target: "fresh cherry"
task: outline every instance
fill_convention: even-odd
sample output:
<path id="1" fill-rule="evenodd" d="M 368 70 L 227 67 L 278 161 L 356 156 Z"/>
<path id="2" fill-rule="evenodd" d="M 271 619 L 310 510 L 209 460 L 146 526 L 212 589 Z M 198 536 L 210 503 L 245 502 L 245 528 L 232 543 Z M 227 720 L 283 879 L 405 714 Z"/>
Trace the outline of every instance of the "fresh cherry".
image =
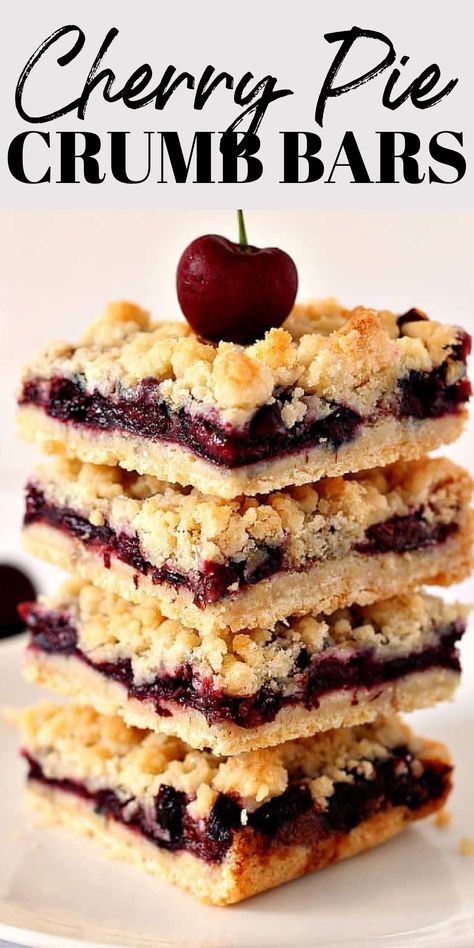
<path id="1" fill-rule="evenodd" d="M 238 211 L 239 221 L 239 244 L 214 234 L 198 237 L 184 251 L 177 267 L 177 290 L 179 302 L 187 320 L 197 334 L 210 341 L 226 341 L 245 345 L 253 342 L 271 328 L 280 327 L 290 312 L 295 300 L 298 284 L 296 265 L 287 253 L 277 248 L 258 248 L 248 244 L 242 211 Z"/>
<path id="2" fill-rule="evenodd" d="M 18 613 L 18 608 L 21 602 L 34 600 L 36 596 L 36 591 L 30 578 L 23 570 L 7 563 L 1 563 L 0 568 L 0 638 L 17 634 L 25 629 L 25 623 L 23 619 Z"/>

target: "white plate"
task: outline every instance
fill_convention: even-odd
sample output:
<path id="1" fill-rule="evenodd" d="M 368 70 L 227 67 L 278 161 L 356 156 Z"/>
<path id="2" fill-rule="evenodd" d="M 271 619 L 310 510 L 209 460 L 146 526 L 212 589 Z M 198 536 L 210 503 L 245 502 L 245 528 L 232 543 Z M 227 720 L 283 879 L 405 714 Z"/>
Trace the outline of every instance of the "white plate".
<path id="1" fill-rule="evenodd" d="M 372 946 L 445 946 L 449 948 L 474 945 L 474 859 L 458 854 L 458 844 L 462 835 L 474 836 L 473 791 L 474 784 L 473 715 L 474 660 L 470 662 L 456 703 L 411 716 L 414 725 L 427 735 L 447 739 L 457 762 L 456 788 L 449 808 L 454 816 L 450 827 L 439 829 L 430 820 L 374 851 L 228 909 L 210 908 L 126 864 L 109 860 L 93 842 L 78 838 L 64 830 L 30 828 L 21 801 L 24 766 L 16 751 L 17 736 L 3 723 L 0 732 L 0 771 L 2 778 L 0 814 L 0 937 L 34 948 L 67 948 L 111 945 L 130 948 L 192 946 L 196 948 L 279 948 Z M 22 641 L 18 639 L 0 644 L 0 692 L 2 705 L 18 706 L 38 699 L 38 692 L 20 681 Z"/>

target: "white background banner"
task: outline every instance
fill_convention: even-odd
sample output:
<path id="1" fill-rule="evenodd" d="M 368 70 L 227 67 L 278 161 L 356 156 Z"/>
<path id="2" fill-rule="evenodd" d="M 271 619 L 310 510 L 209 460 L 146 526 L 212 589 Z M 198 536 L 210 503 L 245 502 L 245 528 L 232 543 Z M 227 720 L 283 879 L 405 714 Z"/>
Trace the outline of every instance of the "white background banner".
<path id="1" fill-rule="evenodd" d="M 3 8 L 2 73 L 2 147 L 0 207 L 217 207 L 227 206 L 268 207 L 462 208 L 474 206 L 472 127 L 473 60 L 472 51 L 472 4 L 467 0 L 451 0 L 450 5 L 424 0 L 391 4 L 367 0 L 334 0 L 329 5 L 307 0 L 241 0 L 232 4 L 216 0 L 123 3 L 116 0 L 47 0 L 40 4 L 32 1 Z M 250 107 L 237 129 L 245 132 L 261 115 L 255 159 L 223 157 L 221 134 Z M 320 98 L 324 81 L 345 41 L 347 53 L 328 90 L 350 85 L 346 93 Z M 46 39 L 64 26 L 68 28 L 33 61 L 31 57 Z M 354 27 L 384 36 L 356 37 L 351 45 L 349 32 Z M 386 59 L 389 64 L 358 86 L 357 78 L 375 71 Z M 207 97 L 198 97 L 222 73 L 226 74 Z M 16 86 L 28 61 L 28 68 L 15 105 Z M 323 120 L 314 118 L 318 100 L 325 105 Z M 286 90 L 287 94 L 265 103 L 264 98 Z M 169 86 L 184 73 L 173 93 Z M 315 152 L 310 163 L 303 155 L 306 151 Z M 248 95 L 263 82 L 252 100 Z"/>

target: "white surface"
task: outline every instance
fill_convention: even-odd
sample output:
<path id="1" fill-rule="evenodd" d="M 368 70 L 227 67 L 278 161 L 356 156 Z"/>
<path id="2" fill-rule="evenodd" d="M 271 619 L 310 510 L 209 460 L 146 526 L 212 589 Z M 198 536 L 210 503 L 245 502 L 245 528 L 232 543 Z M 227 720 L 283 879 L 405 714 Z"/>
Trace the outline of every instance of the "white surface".
<path id="1" fill-rule="evenodd" d="M 366 946 L 470 946 L 474 944 L 474 859 L 458 854 L 459 837 L 473 832 L 472 791 L 474 777 L 472 689 L 474 685 L 474 648 L 468 650 L 463 686 L 455 703 L 411 716 L 411 721 L 422 733 L 448 740 L 456 762 L 456 786 L 449 808 L 454 817 L 450 827 L 439 829 L 430 820 L 406 831 L 404 835 L 374 851 L 228 909 L 211 908 L 128 865 L 109 860 L 92 841 L 79 838 L 60 828 L 31 829 L 20 802 L 25 766 L 16 753 L 17 736 L 2 723 L 0 737 L 0 770 L 3 780 L 0 832 L 2 855 L 0 867 L 0 936 L 36 948 L 70 948 L 74 945 L 110 945 L 143 948 L 158 946 L 187 946 L 213 948 L 273 948 Z M 36 692 L 19 682 L 22 643 L 17 639 L 0 646 L 0 691 L 4 704 L 17 706 L 37 698 Z"/>

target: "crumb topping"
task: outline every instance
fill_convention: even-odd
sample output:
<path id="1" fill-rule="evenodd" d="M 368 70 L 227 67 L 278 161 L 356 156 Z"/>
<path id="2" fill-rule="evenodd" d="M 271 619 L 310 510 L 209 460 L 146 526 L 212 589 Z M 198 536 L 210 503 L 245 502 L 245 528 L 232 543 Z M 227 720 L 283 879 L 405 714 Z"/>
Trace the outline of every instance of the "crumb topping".
<path id="1" fill-rule="evenodd" d="M 225 421 L 236 426 L 245 425 L 260 406 L 271 403 L 282 388 L 293 392 L 292 406 L 284 411 L 284 423 L 290 428 L 309 411 L 328 414 L 331 403 L 343 404 L 364 416 L 369 415 L 383 398 L 392 397 L 398 380 L 410 371 L 430 371 L 446 361 L 457 376 L 464 371 L 453 349 L 459 340 L 459 329 L 426 319 L 398 326 L 396 314 L 359 307 L 349 311 L 331 299 L 296 305 L 281 329 L 271 329 L 262 339 L 247 347 L 225 342 L 215 346 L 198 339 L 185 322 L 152 322 L 150 314 L 131 303 L 118 302 L 109 304 L 104 315 L 89 327 L 78 345 L 62 342 L 53 344 L 26 368 L 23 379 L 62 377 L 79 379 L 87 391 L 97 391 L 107 397 L 127 394 L 145 379 L 153 379 L 158 384 L 157 397 L 166 401 L 175 411 L 191 403 L 201 411 L 217 409 Z"/>
<path id="2" fill-rule="evenodd" d="M 325 479 L 314 484 L 288 488 L 265 495 L 227 500 L 159 481 L 151 476 L 125 472 L 120 468 L 98 466 L 62 458 L 38 469 L 32 482 L 42 490 L 50 502 L 73 509 L 98 527 L 106 522 L 115 530 L 138 536 L 143 555 L 156 566 L 170 563 L 185 574 L 198 569 L 203 563 L 246 562 L 250 570 L 261 562 L 262 548 L 284 547 L 285 562 L 289 568 L 304 566 L 305 561 L 342 557 L 364 539 L 366 531 L 371 525 L 424 508 L 423 517 L 432 522 L 451 523 L 469 502 L 472 486 L 469 475 L 450 461 L 441 458 L 402 462 L 354 475 Z"/>
<path id="3" fill-rule="evenodd" d="M 372 724 L 326 732 L 313 738 L 286 742 L 274 748 L 255 751 L 228 758 L 217 757 L 208 752 L 194 750 L 179 739 L 129 727 L 120 720 L 100 715 L 90 707 L 64 706 L 44 702 L 18 714 L 25 750 L 41 764 L 46 777 L 53 779 L 66 778 L 81 782 L 92 792 L 102 789 L 113 789 L 122 800 L 132 798 L 144 801 L 155 796 L 162 784 L 170 785 L 190 796 L 191 814 L 204 819 L 219 792 L 236 796 L 248 813 L 283 792 L 293 780 L 308 785 L 318 805 L 323 807 L 338 781 L 351 781 L 356 771 L 371 779 L 374 761 L 385 758 L 392 748 L 407 744 L 414 758 L 418 758 L 424 747 L 397 718 L 382 719 Z M 419 758 L 416 762 L 419 769 L 422 764 Z"/>
<path id="4" fill-rule="evenodd" d="M 105 592 L 76 578 L 66 582 L 55 597 L 40 597 L 39 608 L 68 615 L 77 631 L 79 648 L 93 664 L 131 659 L 134 680 L 138 685 L 146 683 L 161 675 L 173 674 L 188 664 L 199 679 L 212 681 L 214 687 L 228 694 L 239 696 L 251 695 L 264 686 L 289 694 L 299 686 L 294 674 L 296 660 L 304 648 L 310 659 L 324 654 L 345 658 L 370 649 L 382 659 L 416 652 L 436 643 L 442 628 L 466 618 L 469 609 L 461 604 L 446 605 L 440 598 L 422 593 L 407 594 L 368 606 L 341 609 L 330 615 L 312 614 L 278 623 L 274 630 L 251 629 L 235 634 L 226 629 L 203 634 L 183 626 L 177 621 L 164 618 L 155 605 L 128 603 L 112 593 Z"/>
<path id="5" fill-rule="evenodd" d="M 452 813 L 445 808 L 444 808 L 436 814 L 434 821 L 435 825 L 439 828 L 445 828 L 452 824 Z"/>

